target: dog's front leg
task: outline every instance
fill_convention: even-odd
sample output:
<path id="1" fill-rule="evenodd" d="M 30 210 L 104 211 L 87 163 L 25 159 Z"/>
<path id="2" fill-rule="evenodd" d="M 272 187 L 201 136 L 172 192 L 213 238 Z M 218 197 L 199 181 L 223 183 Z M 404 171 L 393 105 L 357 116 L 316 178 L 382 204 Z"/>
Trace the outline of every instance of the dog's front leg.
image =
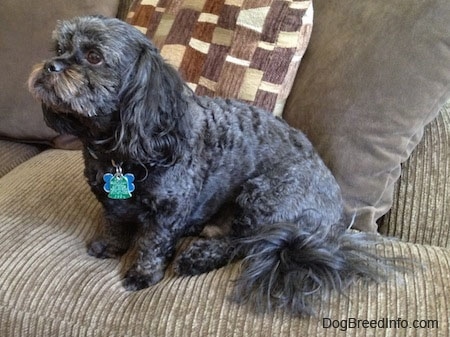
<path id="1" fill-rule="evenodd" d="M 164 273 L 167 266 L 174 254 L 178 236 L 169 230 L 159 227 L 158 230 L 146 230 L 140 236 L 137 243 L 137 258 L 134 264 L 128 271 L 123 282 L 125 289 L 132 291 L 143 289 L 159 282 L 164 277 Z"/>
<path id="2" fill-rule="evenodd" d="M 88 254 L 95 257 L 104 259 L 107 258 L 115 258 L 124 254 L 129 248 L 131 246 L 132 240 L 136 231 L 136 227 L 132 222 L 122 221 L 118 221 L 117 217 L 104 215 L 102 218 L 102 233 L 88 244 Z"/>

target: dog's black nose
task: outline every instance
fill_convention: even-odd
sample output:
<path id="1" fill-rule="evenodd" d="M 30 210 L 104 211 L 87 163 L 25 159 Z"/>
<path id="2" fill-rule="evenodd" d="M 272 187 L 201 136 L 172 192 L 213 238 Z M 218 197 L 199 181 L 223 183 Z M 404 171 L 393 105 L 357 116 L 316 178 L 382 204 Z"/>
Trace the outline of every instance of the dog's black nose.
<path id="1" fill-rule="evenodd" d="M 55 60 L 47 62 L 44 66 L 44 68 L 47 72 L 52 73 L 57 73 L 62 72 L 65 68 L 64 64 L 60 61 Z"/>

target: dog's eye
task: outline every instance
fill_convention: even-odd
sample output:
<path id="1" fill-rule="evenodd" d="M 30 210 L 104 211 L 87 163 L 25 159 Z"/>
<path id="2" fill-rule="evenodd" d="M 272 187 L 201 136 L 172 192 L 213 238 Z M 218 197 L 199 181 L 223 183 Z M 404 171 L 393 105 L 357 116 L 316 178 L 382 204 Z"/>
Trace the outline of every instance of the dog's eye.
<path id="1" fill-rule="evenodd" d="M 88 51 L 86 55 L 86 60 L 90 63 L 94 65 L 96 65 L 102 62 L 103 60 L 102 55 L 96 51 L 94 50 L 90 50 L 92 51 Z"/>
<path id="2" fill-rule="evenodd" d="M 56 49 L 56 55 L 59 56 L 63 55 L 64 53 L 63 49 L 59 47 L 57 48 Z"/>

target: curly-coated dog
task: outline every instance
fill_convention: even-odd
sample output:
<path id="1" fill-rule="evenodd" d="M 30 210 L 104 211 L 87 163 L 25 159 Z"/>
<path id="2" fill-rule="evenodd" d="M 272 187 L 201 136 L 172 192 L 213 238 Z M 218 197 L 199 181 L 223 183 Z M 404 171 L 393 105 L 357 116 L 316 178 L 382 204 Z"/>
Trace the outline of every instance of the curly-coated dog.
<path id="1" fill-rule="evenodd" d="M 176 71 L 164 61 L 152 43 L 135 28 L 116 19 L 91 16 L 59 22 L 53 35 L 57 56 L 36 66 L 29 79 L 30 92 L 42 103 L 46 122 L 56 131 L 77 136 L 84 144 L 85 175 L 93 192 L 104 207 L 105 218 L 103 234 L 89 245 L 88 254 L 101 258 L 111 258 L 124 254 L 133 243 L 137 248 L 136 260 L 125 276 L 123 284 L 127 290 L 139 290 L 155 284 L 163 278 L 165 270 L 173 259 L 174 270 L 181 275 L 195 275 L 219 268 L 236 259 L 243 259 L 241 275 L 236 283 L 236 298 L 243 302 L 250 302 L 262 310 L 285 306 L 297 313 L 311 313 L 311 295 L 319 290 L 344 289 L 357 276 L 378 280 L 389 267 L 370 251 L 367 245 L 376 241 L 369 235 L 349 231 L 341 219 L 343 210 L 340 190 L 334 178 L 303 134 L 267 112 L 237 101 L 197 96 L 189 90 Z M 199 238 L 175 257 L 177 244 L 183 236 L 199 235 L 207 223 L 225 208 L 232 211 L 231 225 L 222 227 L 220 235 Z"/>

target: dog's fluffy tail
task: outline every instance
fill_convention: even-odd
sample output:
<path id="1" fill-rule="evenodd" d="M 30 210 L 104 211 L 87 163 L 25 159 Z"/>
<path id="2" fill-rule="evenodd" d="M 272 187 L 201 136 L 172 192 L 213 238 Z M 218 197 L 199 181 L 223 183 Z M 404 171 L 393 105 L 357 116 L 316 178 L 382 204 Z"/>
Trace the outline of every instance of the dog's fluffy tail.
<path id="1" fill-rule="evenodd" d="M 362 233 L 344 230 L 333 230 L 333 227 L 310 226 L 303 224 L 293 224 L 285 223 L 263 227 L 261 232 L 254 236 L 241 240 L 239 244 L 245 256 L 240 277 L 236 282 L 234 298 L 238 301 L 253 304 L 257 310 L 269 310 L 279 307 L 286 307 L 297 314 L 314 314 L 310 304 L 313 293 L 332 290 L 343 291 L 357 276 L 377 281 L 383 280 L 395 268 L 393 259 L 379 257 L 374 251 L 374 244 L 382 240 L 376 234 Z"/>

